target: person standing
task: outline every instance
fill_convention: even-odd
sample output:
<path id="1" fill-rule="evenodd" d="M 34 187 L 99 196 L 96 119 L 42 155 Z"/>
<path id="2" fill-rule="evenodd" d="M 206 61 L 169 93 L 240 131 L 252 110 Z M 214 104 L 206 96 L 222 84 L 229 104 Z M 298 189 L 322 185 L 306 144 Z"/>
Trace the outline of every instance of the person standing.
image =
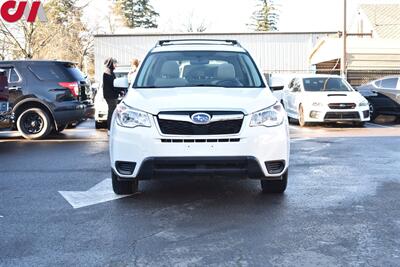
<path id="1" fill-rule="evenodd" d="M 133 82 L 134 75 L 135 75 L 139 66 L 140 62 L 138 59 L 133 59 L 135 60 L 132 60 L 131 64 L 131 68 L 128 74 L 128 81 L 129 83 Z"/>
<path id="2" fill-rule="evenodd" d="M 105 68 L 105 70 L 103 74 L 103 95 L 105 100 L 106 100 L 108 107 L 108 112 L 107 123 L 108 131 L 110 130 L 111 122 L 113 113 L 118 103 L 119 92 L 114 86 L 114 81 L 116 77 L 114 73 L 114 71 L 116 67 L 117 62 L 118 61 L 113 58 L 109 58 L 104 62 Z"/>

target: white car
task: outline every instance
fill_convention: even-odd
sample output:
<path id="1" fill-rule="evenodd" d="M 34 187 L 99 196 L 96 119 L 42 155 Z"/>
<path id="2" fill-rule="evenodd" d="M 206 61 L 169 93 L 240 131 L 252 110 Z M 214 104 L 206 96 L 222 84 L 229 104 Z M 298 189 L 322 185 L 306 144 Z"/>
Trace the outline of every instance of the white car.
<path id="1" fill-rule="evenodd" d="M 138 190 L 138 181 L 143 180 L 165 178 L 184 177 L 190 179 L 195 176 L 226 176 L 232 178 L 247 178 L 261 180 L 263 192 L 283 193 L 287 187 L 290 147 L 287 114 L 268 88 L 264 79 L 248 52 L 235 41 L 198 40 L 161 41 L 151 50 L 140 68 L 134 83 L 130 87 L 127 94 L 114 113 L 110 137 L 110 153 L 113 187 L 115 194 L 130 194 Z M 114 82 L 116 87 L 129 86 L 126 80 L 118 79 Z"/>
<path id="2" fill-rule="evenodd" d="M 104 128 L 107 127 L 106 122 L 107 122 L 108 110 L 108 106 L 106 101 L 103 96 L 103 90 L 102 86 L 98 88 L 94 101 L 95 111 L 95 125 L 96 129 Z"/>
<path id="3" fill-rule="evenodd" d="M 352 122 L 357 126 L 363 126 L 365 122 L 370 120 L 369 105 L 368 101 L 359 93 L 353 89 L 347 81 L 339 76 L 335 75 L 300 75 L 290 80 L 289 86 L 286 86 L 283 92 L 282 101 L 289 117 L 299 121 L 300 126 L 306 126 L 311 123 L 334 122 Z"/>

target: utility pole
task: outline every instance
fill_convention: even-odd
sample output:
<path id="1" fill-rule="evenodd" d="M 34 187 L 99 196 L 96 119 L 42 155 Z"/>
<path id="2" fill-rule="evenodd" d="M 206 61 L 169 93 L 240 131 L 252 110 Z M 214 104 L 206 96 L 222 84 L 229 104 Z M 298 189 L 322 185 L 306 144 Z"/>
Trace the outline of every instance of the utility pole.
<path id="1" fill-rule="evenodd" d="M 343 25 L 342 36 L 343 46 L 341 62 L 341 75 L 343 78 L 347 78 L 347 0 L 343 0 Z"/>

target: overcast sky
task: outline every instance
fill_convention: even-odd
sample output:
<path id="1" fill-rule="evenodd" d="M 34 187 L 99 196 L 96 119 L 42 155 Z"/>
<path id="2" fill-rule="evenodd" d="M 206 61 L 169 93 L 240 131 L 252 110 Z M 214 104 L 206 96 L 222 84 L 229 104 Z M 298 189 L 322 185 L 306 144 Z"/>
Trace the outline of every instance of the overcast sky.
<path id="1" fill-rule="evenodd" d="M 209 32 L 241 32 L 251 30 L 245 25 L 251 23 L 251 17 L 256 8 L 258 0 L 151 0 L 151 3 L 160 15 L 158 20 L 160 32 L 182 32 L 191 21 L 194 27 L 205 23 Z M 280 13 L 279 31 L 338 31 L 342 28 L 343 0 L 274 0 L 279 5 Z M 110 11 L 106 4 L 100 4 L 108 1 L 104 0 L 85 0 L 91 1 L 91 5 L 86 9 L 85 14 L 86 19 L 92 21 L 99 21 L 100 24 L 105 24 L 104 16 Z M 400 4 L 400 0 L 348 0 L 348 12 L 349 24 L 350 26 L 357 10 L 357 6 L 361 3 L 396 3 Z"/>

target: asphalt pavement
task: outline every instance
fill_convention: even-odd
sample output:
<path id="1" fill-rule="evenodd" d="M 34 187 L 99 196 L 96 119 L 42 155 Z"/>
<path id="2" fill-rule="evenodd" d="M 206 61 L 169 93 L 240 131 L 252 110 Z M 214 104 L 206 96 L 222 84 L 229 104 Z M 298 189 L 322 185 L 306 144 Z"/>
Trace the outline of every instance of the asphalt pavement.
<path id="1" fill-rule="evenodd" d="M 400 126 L 395 124 L 382 125 L 370 123 L 364 128 L 356 129 L 346 125 L 303 128 L 291 125 L 292 149 L 288 191 L 283 195 L 262 195 L 258 181 L 187 177 L 187 179 L 142 182 L 139 194 L 118 199 L 111 193 L 107 135 L 105 131 L 95 131 L 93 122 L 85 122 L 76 129 L 71 129 L 42 141 L 25 141 L 14 133 L 0 131 L 0 266 L 400 266 L 400 161 Z"/>

